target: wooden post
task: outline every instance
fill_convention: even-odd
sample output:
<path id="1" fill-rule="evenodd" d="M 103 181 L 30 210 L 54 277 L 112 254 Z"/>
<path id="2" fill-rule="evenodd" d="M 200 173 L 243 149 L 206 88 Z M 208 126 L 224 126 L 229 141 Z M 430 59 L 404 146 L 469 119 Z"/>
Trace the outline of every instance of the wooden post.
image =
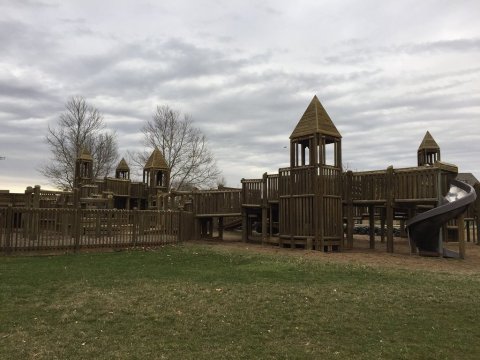
<path id="1" fill-rule="evenodd" d="M 246 243 L 248 240 L 248 212 L 246 208 L 244 207 L 242 207 L 242 241 Z"/>
<path id="2" fill-rule="evenodd" d="M 39 231 L 39 220 L 40 216 L 39 212 L 40 206 L 40 187 L 39 185 L 35 185 L 33 192 L 33 197 L 31 217 L 30 238 L 31 242 L 37 240 Z"/>
<path id="3" fill-rule="evenodd" d="M 466 228 L 467 242 L 470 242 L 471 241 L 470 236 L 470 219 L 466 220 L 465 219 Z"/>
<path id="4" fill-rule="evenodd" d="M 400 221 L 400 237 L 404 238 L 407 237 L 405 226 L 405 220 L 402 218 Z"/>
<path id="5" fill-rule="evenodd" d="M 325 140 L 324 136 L 320 136 L 320 147 L 322 150 L 322 159 L 319 165 L 319 175 L 315 174 L 316 177 L 318 177 L 316 190 L 317 191 L 315 198 L 318 204 L 317 209 L 318 231 L 318 240 L 315 245 L 317 250 L 325 251 L 324 250 L 324 193 L 323 164 L 325 164 Z"/>
<path id="6" fill-rule="evenodd" d="M 137 231 L 139 219 L 138 218 L 138 212 L 137 210 L 133 210 L 132 213 L 132 230 L 131 238 L 132 246 L 135 248 L 138 240 L 137 234 L 139 233 Z"/>
<path id="7" fill-rule="evenodd" d="M 214 229 L 213 222 L 213 217 L 207 219 L 208 228 L 207 232 L 208 230 L 208 238 L 213 238 L 213 227 Z"/>
<path id="8" fill-rule="evenodd" d="M 380 227 L 381 237 L 381 243 L 385 243 L 385 232 L 386 214 L 386 210 L 385 208 L 381 208 L 381 220 L 380 218 L 381 223 Z"/>
<path id="9" fill-rule="evenodd" d="M 246 185 L 245 180 L 243 177 L 241 180 L 242 187 L 241 200 L 241 208 L 242 228 L 242 241 L 246 243 L 248 240 L 248 231 L 247 226 L 248 218 L 247 220 L 248 213 L 246 207 L 242 206 L 247 203 L 246 202 Z"/>
<path id="10" fill-rule="evenodd" d="M 261 241 L 263 245 L 266 242 L 267 238 L 267 212 L 268 208 L 267 187 L 267 173 L 263 173 L 262 194 L 263 192 L 262 201 L 262 232 L 262 237 Z"/>
<path id="11" fill-rule="evenodd" d="M 11 253 L 12 247 L 11 248 L 11 243 L 13 228 L 13 211 L 12 204 L 8 204 L 8 206 L 6 210 L 6 222 L 5 247 L 4 249 L 7 254 Z"/>
<path id="12" fill-rule="evenodd" d="M 306 250 L 312 250 L 312 246 L 313 244 L 311 236 L 310 238 L 309 236 L 306 240 Z"/>
<path id="13" fill-rule="evenodd" d="M 41 187 L 39 185 L 35 185 L 34 189 L 33 206 L 34 208 L 38 209 L 40 206 L 40 191 Z"/>
<path id="14" fill-rule="evenodd" d="M 459 254 L 459 255 L 461 259 L 465 259 L 465 244 L 464 223 L 464 214 L 462 214 L 458 216 L 457 220 L 458 234 Z"/>
<path id="15" fill-rule="evenodd" d="M 375 249 L 375 212 L 374 214 L 375 209 L 373 205 L 369 205 L 368 207 L 369 215 L 369 245 L 370 249 Z"/>
<path id="16" fill-rule="evenodd" d="M 82 210 L 77 208 L 74 210 L 75 214 L 75 218 L 74 235 L 74 252 L 78 251 L 80 247 L 80 241 L 81 233 L 80 235 L 81 227 L 81 214 Z"/>
<path id="17" fill-rule="evenodd" d="M 270 238 L 273 234 L 273 216 L 272 205 L 269 205 L 269 236 Z"/>
<path id="18" fill-rule="evenodd" d="M 474 219 L 474 225 L 476 229 L 476 244 L 480 246 L 480 184 L 477 183 L 474 188 L 477 194 L 477 198 L 475 202 Z"/>
<path id="19" fill-rule="evenodd" d="M 472 220 L 472 243 L 476 244 L 476 221 L 474 217 Z"/>
<path id="20" fill-rule="evenodd" d="M 107 208 L 109 209 L 113 209 L 114 207 L 114 199 L 112 194 L 108 194 L 107 197 L 108 201 L 107 199 Z"/>
<path id="21" fill-rule="evenodd" d="M 442 174 L 440 170 L 438 170 L 437 175 L 437 206 L 440 206 L 443 200 L 443 196 L 442 191 L 443 188 L 442 183 Z M 440 230 L 439 233 L 439 237 L 438 241 L 439 245 L 438 248 L 441 254 L 443 251 L 443 240 L 447 240 L 446 235 L 447 234 L 446 229 L 446 225 L 443 225 Z"/>
<path id="22" fill-rule="evenodd" d="M 354 229 L 353 210 L 353 196 L 352 192 L 353 190 L 352 185 L 353 187 L 353 172 L 349 170 L 346 175 L 346 195 L 347 217 L 347 248 L 352 250 L 353 246 L 353 233 Z"/>
<path id="23" fill-rule="evenodd" d="M 222 240 L 223 240 L 224 228 L 224 217 L 222 216 L 221 215 L 218 219 L 218 229 L 219 239 Z"/>
<path id="24" fill-rule="evenodd" d="M 74 251 L 77 252 L 79 248 L 80 242 L 80 233 L 81 223 L 80 225 L 81 220 L 80 218 L 81 214 L 80 203 L 79 199 L 80 197 L 78 188 L 74 188 L 73 191 L 74 202 L 73 223 L 73 230 L 72 228 L 74 243 Z"/>
<path id="25" fill-rule="evenodd" d="M 313 159 L 311 156 L 311 163 L 314 167 L 313 168 L 313 180 L 312 178 L 313 186 L 313 192 L 314 196 L 312 202 L 313 209 L 312 210 L 312 215 L 313 219 L 312 224 L 314 232 L 314 238 L 315 250 L 319 250 L 320 238 L 319 225 L 321 213 L 319 213 L 318 200 L 319 202 L 318 190 L 319 192 L 318 184 L 321 179 L 317 173 L 317 167 L 320 162 L 319 161 L 318 151 L 319 147 L 319 135 L 315 134 L 313 138 L 312 144 L 313 152 Z"/>
<path id="26" fill-rule="evenodd" d="M 386 211 L 387 233 L 387 252 L 392 253 L 394 252 L 393 229 L 394 207 L 393 200 L 393 177 L 394 175 L 393 166 L 387 167 L 386 176 L 386 193 L 387 197 L 386 202 Z"/>
<path id="27" fill-rule="evenodd" d="M 415 254 L 417 251 L 417 247 L 416 247 L 414 242 L 409 239 L 410 246 L 410 250 L 411 254 Z M 415 209 L 409 207 L 408 210 L 408 218 L 411 219 L 415 214 Z"/>

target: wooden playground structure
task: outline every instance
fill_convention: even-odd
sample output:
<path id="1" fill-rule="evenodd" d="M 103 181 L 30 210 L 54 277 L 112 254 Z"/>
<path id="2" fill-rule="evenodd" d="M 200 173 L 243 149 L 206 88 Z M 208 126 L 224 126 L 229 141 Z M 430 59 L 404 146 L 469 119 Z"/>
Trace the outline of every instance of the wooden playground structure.
<path id="1" fill-rule="evenodd" d="M 370 248 L 374 248 L 376 234 L 387 243 L 387 252 L 394 252 L 394 234 L 397 230 L 405 238 L 404 222 L 418 213 L 438 206 L 448 190 L 449 182 L 457 176 L 458 170 L 455 165 L 441 162 L 439 147 L 428 131 L 418 149 L 417 167 L 401 168 L 388 167 L 380 170 L 358 172 L 342 171 L 342 136 L 315 95 L 290 136 L 290 167 L 279 169 L 278 174 L 265 174 L 259 179 L 241 179 L 242 189 L 228 189 L 181 191 L 169 190 L 170 170 L 161 152 L 156 148 L 145 165 L 142 182 L 131 182 L 129 166 L 123 158 L 118 165 L 114 178 L 92 179 L 92 157 L 84 150 L 77 159 L 74 192 L 43 191 L 40 187 L 28 188 L 24 194 L 0 194 L 0 251 L 20 250 L 25 243 L 29 249 L 48 247 L 48 238 L 62 238 L 64 242 L 57 248 L 79 247 L 84 241 L 84 246 L 128 246 L 140 244 L 155 244 L 155 235 L 164 234 L 159 243 L 163 243 L 215 237 L 222 239 L 225 230 L 241 225 L 243 242 L 258 241 L 286 246 L 325 251 L 337 251 L 352 248 L 355 229 L 358 223 L 367 221 Z M 444 226 L 442 237 L 458 241 L 461 253 L 465 239 L 479 242 L 479 225 L 480 202 L 478 198 L 463 215 Z M 374 230 L 379 222 L 379 234 Z"/>

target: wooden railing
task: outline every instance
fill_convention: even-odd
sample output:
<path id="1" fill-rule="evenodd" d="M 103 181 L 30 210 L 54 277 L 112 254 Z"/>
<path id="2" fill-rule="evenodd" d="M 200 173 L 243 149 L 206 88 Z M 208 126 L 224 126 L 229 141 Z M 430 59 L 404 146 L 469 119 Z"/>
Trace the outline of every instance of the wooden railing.
<path id="1" fill-rule="evenodd" d="M 264 179 L 241 179 L 242 187 L 242 198 L 241 200 L 242 204 L 255 205 L 259 205 L 262 203 L 264 186 Z"/>
<path id="2" fill-rule="evenodd" d="M 133 198 L 145 198 L 147 195 L 147 186 L 145 183 L 139 182 L 132 182 L 131 185 L 130 192 L 131 190 L 130 196 Z"/>
<path id="3" fill-rule="evenodd" d="M 25 194 L 14 193 L 6 192 L 0 192 L 0 207 L 3 207 L 9 205 L 9 204 L 13 206 L 24 206 L 25 204 L 26 198 Z"/>
<path id="4" fill-rule="evenodd" d="M 265 202 L 278 202 L 279 198 L 279 174 L 269 174 L 265 173 L 262 179 L 242 179 L 242 204 L 249 205 L 261 205 Z"/>
<path id="5" fill-rule="evenodd" d="M 280 197 L 287 195 L 297 195 L 314 194 L 314 182 L 315 167 L 311 166 L 302 166 L 304 167 L 286 168 L 279 169 L 279 189 L 278 193 Z"/>
<path id="6" fill-rule="evenodd" d="M 277 174 L 271 174 L 267 175 L 267 201 L 278 201 L 279 197 L 279 191 L 278 187 L 279 181 L 279 175 Z"/>
<path id="7" fill-rule="evenodd" d="M 57 250 L 78 250 L 83 248 L 102 247 L 119 247 L 152 246 L 175 243 L 191 239 L 193 223 L 193 214 L 189 212 L 173 211 L 147 211 L 73 209 L 32 209 L 7 207 L 0 210 L 0 252 L 8 253 L 22 251 Z"/>
<path id="8" fill-rule="evenodd" d="M 391 173 L 391 183 L 388 179 L 388 171 L 386 170 L 359 172 L 352 172 L 351 183 L 344 180 L 343 197 L 345 199 L 349 198 L 347 193 L 351 190 L 351 199 L 354 201 L 386 201 L 389 195 L 388 191 L 391 191 L 391 196 L 397 201 L 408 201 L 435 202 L 447 192 L 448 180 L 456 175 L 455 168 L 443 166 L 440 164 L 435 164 L 438 166 L 430 166 L 407 168 L 393 169 Z"/>
<path id="9" fill-rule="evenodd" d="M 417 168 L 394 169 L 394 182 L 393 180 L 394 187 L 393 191 L 395 199 L 430 199 L 437 200 L 439 195 L 438 190 L 439 181 L 438 177 L 441 172 L 440 169 L 432 167 L 421 167 Z"/>
<path id="10" fill-rule="evenodd" d="M 351 186 L 352 200 L 386 200 L 386 170 L 382 171 L 377 171 L 357 172 L 353 173 L 352 179 Z M 345 182 L 345 186 L 348 187 L 351 185 L 349 183 Z M 345 192 L 349 191 L 349 188 L 344 189 Z"/>
<path id="11" fill-rule="evenodd" d="M 117 196 L 129 196 L 130 194 L 130 189 L 131 181 L 129 180 L 113 178 L 107 178 L 105 182 L 106 182 L 106 189 L 107 189 Z"/>
<path id="12" fill-rule="evenodd" d="M 192 210 L 195 215 L 204 215 L 209 214 L 213 215 L 228 214 L 239 214 L 241 211 L 241 192 L 240 188 L 235 190 L 213 190 L 193 192 L 190 194 L 192 201 Z"/>

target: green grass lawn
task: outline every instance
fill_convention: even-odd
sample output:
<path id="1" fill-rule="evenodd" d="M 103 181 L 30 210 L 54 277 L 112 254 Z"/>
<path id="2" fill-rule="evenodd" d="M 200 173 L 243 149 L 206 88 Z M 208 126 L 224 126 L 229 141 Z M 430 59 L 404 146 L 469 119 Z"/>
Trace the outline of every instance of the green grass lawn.
<path id="1" fill-rule="evenodd" d="M 480 277 L 397 270 L 384 270 L 356 265 L 337 265 L 285 255 L 258 255 L 245 250 L 228 252 L 201 245 L 164 248 L 146 252 L 141 251 L 34 257 L 0 257 L 0 359 L 7 359 L 241 359 L 310 359 L 478 359 L 480 352 Z"/>

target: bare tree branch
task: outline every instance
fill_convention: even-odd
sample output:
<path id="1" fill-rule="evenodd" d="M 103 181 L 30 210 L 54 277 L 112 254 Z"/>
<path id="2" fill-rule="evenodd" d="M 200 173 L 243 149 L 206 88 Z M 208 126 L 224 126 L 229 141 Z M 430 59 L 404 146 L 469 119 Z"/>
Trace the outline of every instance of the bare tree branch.
<path id="1" fill-rule="evenodd" d="M 115 165 L 118 155 L 118 148 L 115 134 L 106 132 L 103 117 L 97 109 L 87 104 L 83 97 L 72 97 L 65 105 L 65 111 L 60 114 L 56 127 L 49 127 L 45 139 L 52 153 L 52 161 L 39 169 L 40 173 L 46 177 L 57 187 L 63 189 L 72 189 L 74 179 L 75 161 L 80 151 L 85 147 L 93 156 L 94 177 L 100 177 L 108 175 Z"/>
<path id="2" fill-rule="evenodd" d="M 190 116 L 184 115 L 168 106 L 157 106 L 156 110 L 151 120 L 147 121 L 142 129 L 144 136 L 144 145 L 151 149 L 158 147 L 163 154 L 167 163 L 171 169 L 170 180 L 171 187 L 178 189 L 183 189 L 195 187 L 200 188 L 206 188 L 214 186 L 220 174 L 213 155 L 208 148 L 206 136 L 199 129 L 193 126 L 193 121 Z M 138 165 L 143 166 L 146 162 L 150 153 L 135 153 L 134 162 Z"/>

